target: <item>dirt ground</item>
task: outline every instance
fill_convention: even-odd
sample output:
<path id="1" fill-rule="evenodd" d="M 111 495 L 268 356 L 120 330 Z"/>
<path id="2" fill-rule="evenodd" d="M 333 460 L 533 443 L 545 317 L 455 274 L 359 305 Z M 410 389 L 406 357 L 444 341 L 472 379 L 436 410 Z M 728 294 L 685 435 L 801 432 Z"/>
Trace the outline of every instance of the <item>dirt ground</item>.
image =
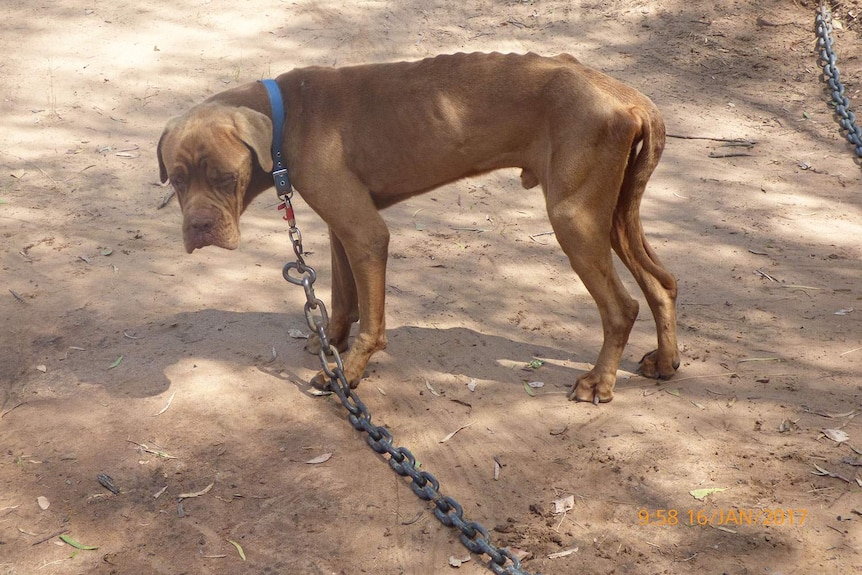
<path id="1" fill-rule="evenodd" d="M 392 236 L 388 294 L 389 349 L 374 357 L 359 393 L 371 411 L 465 509 L 465 515 L 489 528 L 493 543 L 519 550 L 529 573 L 664 573 L 759 574 L 862 573 L 862 429 L 854 416 L 862 412 L 862 190 L 860 171 L 832 116 L 814 58 L 813 1 L 433 1 L 198 0 L 5 2 L 0 9 L 0 247 L 2 270 L 0 349 L 0 574 L 357 574 L 487 573 L 482 556 L 451 567 L 471 555 L 350 425 L 337 399 L 311 395 L 306 383 L 318 366 L 290 330 L 304 330 L 303 292 L 281 280 L 281 266 L 293 256 L 272 192 L 259 199 L 243 217 L 243 245 L 233 253 L 215 248 L 184 255 L 176 202 L 163 209 L 154 148 L 166 120 L 215 92 L 297 67 L 411 59 L 455 51 L 568 52 L 644 91 L 663 112 L 672 137 L 643 204 L 645 227 L 655 250 L 680 280 L 679 310 L 683 365 L 676 379 L 659 384 L 631 374 L 654 338 L 651 319 L 632 279 L 622 275 L 643 309 L 624 357 L 614 402 L 600 406 L 567 402 L 565 392 L 596 356 L 602 335 L 595 306 L 550 236 L 539 191 L 523 191 L 513 171 L 464 181 L 386 210 Z M 850 97 L 861 104 L 862 2 L 844 2 L 836 11 L 839 63 Z M 319 218 L 296 201 L 308 261 L 319 270 L 318 295 L 329 301 L 328 240 Z M 99 473 L 112 477 L 118 495 L 99 485 Z M 718 140 L 738 137 L 755 143 L 741 148 Z M 571 508 L 557 514 L 554 502 L 570 497 Z M 99 549 L 76 549 L 61 536 Z M 529 396 L 524 383 L 544 382 Z"/>

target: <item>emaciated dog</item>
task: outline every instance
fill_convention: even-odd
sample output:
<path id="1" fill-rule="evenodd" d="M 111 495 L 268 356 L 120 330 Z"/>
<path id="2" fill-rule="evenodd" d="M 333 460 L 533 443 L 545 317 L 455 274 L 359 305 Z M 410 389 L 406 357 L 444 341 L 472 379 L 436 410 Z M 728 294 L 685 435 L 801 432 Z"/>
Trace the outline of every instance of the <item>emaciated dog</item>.
<path id="1" fill-rule="evenodd" d="M 313 67 L 289 71 L 276 79 L 285 100 L 284 152 L 294 188 L 327 224 L 330 232 L 333 284 L 329 340 L 340 351 L 346 351 L 352 323 L 359 321 L 359 331 L 344 361 L 344 373 L 351 386 L 357 386 L 372 355 L 386 346 L 384 300 L 389 231 L 378 210 L 464 177 L 508 167 L 520 168 L 523 188 L 542 186 L 550 223 L 565 254 L 598 306 L 605 338 L 594 367 L 575 381 L 570 399 L 599 403 L 612 400 L 618 365 L 639 307 L 626 291 L 612 265 L 612 248 L 641 287 L 656 322 L 658 348 L 642 357 L 638 372 L 652 378 L 670 378 L 679 366 L 675 309 L 677 284 L 647 244 L 638 212 L 642 196 L 666 142 L 663 120 L 654 104 L 639 92 L 564 55 L 554 56 L 460 53 L 416 61 L 335 68 Z M 211 244 L 234 250 L 240 238 L 238 219 L 254 197 L 272 186 L 272 113 L 264 85 L 249 83 L 215 95 L 168 123 L 157 146 L 161 180 L 173 184 L 183 213 L 183 236 L 187 253 Z M 320 347 L 313 335 L 308 348 Z"/>

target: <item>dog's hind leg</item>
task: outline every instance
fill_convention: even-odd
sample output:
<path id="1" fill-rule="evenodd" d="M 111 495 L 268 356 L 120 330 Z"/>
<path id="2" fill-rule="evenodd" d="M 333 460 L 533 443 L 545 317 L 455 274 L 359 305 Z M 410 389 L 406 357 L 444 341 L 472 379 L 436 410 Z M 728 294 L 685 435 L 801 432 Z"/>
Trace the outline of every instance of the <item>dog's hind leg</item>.
<path id="1" fill-rule="evenodd" d="M 643 231 L 639 212 L 640 202 L 648 180 L 660 158 L 665 139 L 663 122 L 654 110 L 651 115 L 648 110 L 636 109 L 642 126 L 640 151 L 633 148 L 614 214 L 611 239 L 614 250 L 632 274 L 646 297 L 656 324 L 658 348 L 644 355 L 637 370 L 644 376 L 665 379 L 672 377 L 680 363 L 677 341 L 675 304 L 677 295 L 677 282 L 670 272 L 663 266 L 649 245 Z"/>
<path id="2" fill-rule="evenodd" d="M 580 170 L 571 177 L 559 178 L 546 185 L 546 197 L 549 217 L 556 236 L 571 265 L 597 304 L 601 319 L 603 332 L 603 343 L 594 367 L 587 373 L 580 376 L 574 385 L 570 399 L 597 403 L 612 401 L 616 372 L 631 329 L 638 314 L 638 304 L 627 292 L 613 266 L 610 236 L 611 219 L 615 197 L 614 191 L 619 188 L 619 181 L 614 182 L 613 171 L 610 166 L 600 166 L 592 170 Z"/>
<path id="3" fill-rule="evenodd" d="M 340 239 L 330 230 L 332 269 L 332 310 L 328 335 L 331 344 L 335 346 L 339 351 L 345 351 L 348 346 L 348 339 L 351 327 L 355 322 L 359 321 L 359 312 L 357 291 L 352 269 L 345 249 Z"/>
<path id="4" fill-rule="evenodd" d="M 612 236 L 612 242 L 614 249 L 622 261 L 631 272 L 645 296 L 655 321 L 658 344 L 658 348 L 644 355 L 639 363 L 638 372 L 642 375 L 652 378 L 668 379 L 674 375 L 680 363 L 676 332 L 676 317 L 675 302 L 677 294 L 677 284 L 675 279 L 661 264 L 648 244 L 641 228 L 639 217 L 635 214 L 624 221 L 615 217 Z"/>

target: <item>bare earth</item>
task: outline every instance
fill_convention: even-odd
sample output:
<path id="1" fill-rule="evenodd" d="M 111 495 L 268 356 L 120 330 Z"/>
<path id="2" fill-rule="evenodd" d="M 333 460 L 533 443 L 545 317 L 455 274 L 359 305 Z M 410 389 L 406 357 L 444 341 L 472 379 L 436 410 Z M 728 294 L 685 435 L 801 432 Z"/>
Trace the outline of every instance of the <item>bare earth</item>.
<path id="1" fill-rule="evenodd" d="M 351 2 L 238 0 L 45 2 L 5 0 L 0 8 L 0 251 L 2 258 L 0 353 L 0 574 L 420 574 L 456 572 L 449 559 L 471 556 L 352 427 L 337 399 L 312 396 L 306 383 L 318 366 L 288 330 L 305 330 L 302 291 L 281 280 L 281 267 L 293 255 L 272 194 L 265 194 L 244 216 L 241 248 L 183 254 L 176 202 L 163 209 L 154 148 L 166 120 L 215 92 L 300 66 L 411 59 L 457 51 L 566 52 L 637 87 L 656 101 L 673 135 L 752 140 L 752 147 L 728 146 L 717 140 L 671 138 L 643 205 L 647 236 L 680 283 L 679 307 L 683 365 L 676 379 L 658 384 L 630 373 L 654 341 L 652 322 L 634 282 L 624 276 L 643 309 L 624 357 L 615 401 L 599 407 L 566 401 L 566 391 L 596 356 L 602 336 L 596 308 L 549 234 L 539 191 L 523 191 L 513 171 L 461 182 L 386 211 L 393 233 L 388 290 L 389 349 L 375 357 L 359 392 L 373 414 L 475 519 L 489 529 L 493 543 L 518 549 L 529 573 L 660 573 L 761 574 L 862 573 L 862 426 L 862 251 L 861 172 L 831 115 L 813 50 L 814 2 L 685 2 L 674 0 L 530 1 L 372 0 Z M 860 2 L 850 1 L 837 10 L 839 64 L 851 98 L 862 106 Z M 299 223 L 322 298 L 329 301 L 328 239 L 319 218 L 297 200 Z M 486 573 L 485 557 L 472 556 L 457 573 Z M 573 507 L 556 515 L 554 501 L 572 495 Z M 116 496 L 98 483 L 99 473 L 114 478 Z M 79 550 L 59 538 L 60 533 L 97 550 Z M 722 488 L 698 501 L 692 490 Z M 543 381 L 531 397 L 523 384 Z"/>

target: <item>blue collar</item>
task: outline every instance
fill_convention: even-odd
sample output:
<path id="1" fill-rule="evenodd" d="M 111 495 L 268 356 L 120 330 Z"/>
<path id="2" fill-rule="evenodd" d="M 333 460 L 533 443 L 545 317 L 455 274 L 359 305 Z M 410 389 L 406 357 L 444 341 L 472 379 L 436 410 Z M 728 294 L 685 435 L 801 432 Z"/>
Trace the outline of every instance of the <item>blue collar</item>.
<path id="1" fill-rule="evenodd" d="M 283 137 L 283 131 L 285 123 L 285 109 L 280 88 L 274 79 L 259 80 L 267 90 L 272 111 L 273 137 L 271 149 L 273 164 L 273 170 L 272 174 L 278 197 L 282 198 L 290 193 L 291 185 L 282 149 Z"/>

